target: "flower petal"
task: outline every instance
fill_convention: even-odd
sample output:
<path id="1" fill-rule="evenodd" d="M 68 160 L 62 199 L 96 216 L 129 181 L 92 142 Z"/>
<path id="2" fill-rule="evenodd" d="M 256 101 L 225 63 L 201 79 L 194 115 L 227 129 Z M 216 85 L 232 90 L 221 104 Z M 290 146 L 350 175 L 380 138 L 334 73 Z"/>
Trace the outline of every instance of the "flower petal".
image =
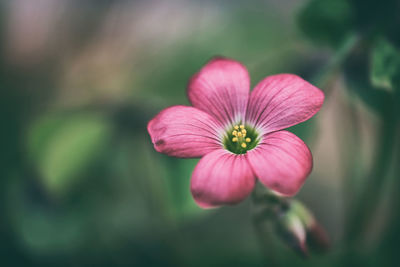
<path id="1" fill-rule="evenodd" d="M 264 130 L 265 133 L 284 129 L 309 119 L 318 112 L 322 105 L 324 100 L 324 93 L 319 89 L 298 76 L 291 74 L 280 74 L 267 77 L 257 85 L 251 94 L 246 117 L 246 121 Z"/>
<path id="2" fill-rule="evenodd" d="M 214 117 L 224 126 L 230 123 L 236 123 L 243 120 L 249 96 L 250 80 L 247 70 L 241 63 L 230 59 L 217 57 L 213 59 L 209 62 L 196 74 L 191 79 L 188 86 L 188 97 L 193 106 L 207 112 Z"/>
<path id="3" fill-rule="evenodd" d="M 250 166 L 244 154 L 240 155 L 233 154 L 227 151 L 221 149 L 210 153 L 203 157 L 196 166 L 193 173 L 191 183 L 191 192 L 197 204 L 203 208 L 209 208 L 224 205 L 236 204 L 246 198 L 251 192 L 255 184 L 255 178 Z"/>
<path id="4" fill-rule="evenodd" d="M 270 189 L 287 196 L 295 195 L 303 184 L 310 173 L 312 169 L 312 156 L 310 151 L 304 142 L 295 135 L 287 131 L 278 131 L 266 135 L 260 144 L 254 149 L 247 152 L 248 159 L 256 175 L 263 184 Z"/>
<path id="5" fill-rule="evenodd" d="M 196 108 L 185 106 L 174 106 L 163 110 L 149 122 L 147 128 L 155 148 L 159 152 L 172 156 L 187 158 L 202 156 L 214 150 L 223 147 L 218 136 L 218 126 L 216 121 L 208 114 Z"/>

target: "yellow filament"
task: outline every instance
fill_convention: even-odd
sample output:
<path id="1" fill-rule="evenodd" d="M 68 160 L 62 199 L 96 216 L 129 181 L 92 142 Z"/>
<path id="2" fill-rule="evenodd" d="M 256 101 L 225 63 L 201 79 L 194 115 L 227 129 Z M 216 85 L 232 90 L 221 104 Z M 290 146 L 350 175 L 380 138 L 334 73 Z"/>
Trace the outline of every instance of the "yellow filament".
<path id="1" fill-rule="evenodd" d="M 238 137 L 241 137 L 242 135 L 241 131 L 240 133 L 239 131 L 237 134 Z"/>
<path id="2" fill-rule="evenodd" d="M 237 136 L 238 133 L 235 129 L 232 133 L 232 135 Z"/>
<path id="3" fill-rule="evenodd" d="M 233 142 L 237 142 L 238 140 L 238 138 L 237 137 L 233 137 L 232 140 Z"/>
<path id="4" fill-rule="evenodd" d="M 233 127 L 235 128 L 234 129 L 238 130 L 239 128 L 239 126 L 237 125 Z"/>
<path id="5" fill-rule="evenodd" d="M 246 138 L 245 140 L 247 143 L 251 142 L 251 139 L 250 138 Z"/>
<path id="6" fill-rule="evenodd" d="M 244 129 L 244 125 L 240 125 L 240 129 Z"/>
<path id="7" fill-rule="evenodd" d="M 247 146 L 247 144 L 246 143 L 242 143 L 241 146 L 242 148 L 246 148 Z"/>

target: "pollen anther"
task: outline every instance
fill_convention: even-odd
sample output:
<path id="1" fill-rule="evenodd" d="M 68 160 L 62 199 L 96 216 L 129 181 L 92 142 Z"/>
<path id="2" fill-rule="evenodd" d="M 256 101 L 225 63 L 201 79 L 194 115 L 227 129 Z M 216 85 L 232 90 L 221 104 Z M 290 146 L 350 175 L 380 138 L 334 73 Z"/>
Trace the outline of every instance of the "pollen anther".
<path id="1" fill-rule="evenodd" d="M 249 150 L 253 149 L 257 144 L 257 134 L 254 129 L 249 126 L 249 128 L 243 124 L 236 124 L 238 125 L 233 124 L 233 126 L 227 133 L 225 138 L 229 138 L 224 140 L 225 144 L 224 144 L 227 149 L 232 152 L 236 154 L 245 154 Z"/>

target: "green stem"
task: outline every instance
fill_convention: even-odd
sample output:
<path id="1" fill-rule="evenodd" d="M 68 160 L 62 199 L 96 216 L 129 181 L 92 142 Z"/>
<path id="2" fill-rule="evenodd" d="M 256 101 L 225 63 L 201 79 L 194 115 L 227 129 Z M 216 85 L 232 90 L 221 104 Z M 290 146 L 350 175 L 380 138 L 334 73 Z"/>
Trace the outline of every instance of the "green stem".
<path id="1" fill-rule="evenodd" d="M 332 58 L 315 76 L 312 80 L 312 83 L 316 85 L 321 88 L 324 88 L 329 81 L 333 73 L 337 71 L 340 67 L 347 57 L 353 50 L 357 45 L 361 39 L 357 34 L 351 34 L 343 43 L 339 50 L 334 54 Z"/>
<path id="2" fill-rule="evenodd" d="M 265 225 L 271 223 L 283 210 L 287 208 L 289 199 L 284 198 L 280 197 L 262 185 L 258 182 L 255 187 L 253 191 L 251 196 L 252 202 L 252 221 L 259 246 L 265 262 L 272 266 L 279 266 L 278 261 L 276 250 L 276 246 L 273 241 L 272 234 L 273 236 L 271 225 Z"/>
<path id="3" fill-rule="evenodd" d="M 386 113 L 388 115 L 383 117 L 383 126 L 381 134 L 378 138 L 378 151 L 375 156 L 374 164 L 369 175 L 364 183 L 365 186 L 354 206 L 354 208 L 345 233 L 345 238 L 347 242 L 352 243 L 356 242 L 364 232 L 369 221 L 368 217 L 373 216 L 379 203 L 380 196 L 382 194 L 390 164 L 394 149 L 393 142 L 395 137 L 396 129 L 394 121 L 390 112 Z"/>
<path id="4" fill-rule="evenodd" d="M 352 213 L 355 204 L 355 200 L 357 196 L 356 175 L 356 168 L 353 167 L 359 164 L 360 160 L 361 160 L 359 156 L 362 152 L 360 144 L 360 126 L 356 116 L 356 112 L 355 107 L 353 103 L 349 103 L 348 110 L 348 116 L 351 123 L 349 137 L 350 141 L 345 144 L 345 153 L 342 154 L 347 155 L 342 158 L 341 166 L 345 166 L 345 173 L 342 178 L 342 189 L 344 193 L 344 202 L 345 204 L 343 208 L 344 209 L 345 219 L 348 220 L 352 217 Z"/>
<path id="5" fill-rule="evenodd" d="M 390 217 L 392 217 L 385 230 L 384 243 L 385 241 L 387 246 L 389 243 L 389 249 L 394 249 L 391 242 L 400 236 L 400 232 L 399 230 L 398 223 L 400 218 L 400 214 L 399 209 L 394 208 Z M 390 202 L 391 204 L 395 203 L 399 203 L 400 199 L 400 164 L 395 165 L 395 166 L 392 184 L 390 192 L 391 193 L 390 198 Z M 395 103 L 394 114 L 400 114 L 400 84 L 396 82 L 395 99 Z M 400 139 L 396 138 L 393 146 L 395 147 L 394 156 L 394 162 L 400 162 Z M 400 133 L 400 117 L 396 117 L 394 122 L 396 129 L 397 137 Z"/>

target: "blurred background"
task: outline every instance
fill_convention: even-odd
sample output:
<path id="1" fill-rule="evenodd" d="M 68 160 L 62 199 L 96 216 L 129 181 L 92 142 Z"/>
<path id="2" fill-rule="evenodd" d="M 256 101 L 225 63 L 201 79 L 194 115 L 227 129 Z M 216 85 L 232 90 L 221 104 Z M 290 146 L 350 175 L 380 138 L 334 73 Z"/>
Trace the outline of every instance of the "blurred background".
<path id="1" fill-rule="evenodd" d="M 0 64 L 0 151 L 0 240 L 1 266 L 398 266 L 398 248 L 400 241 L 400 160 L 399 123 L 400 107 L 400 1 L 345 0 L 197 1 L 51 0 L 6 0 L 0 2 L 1 25 Z M 185 90 L 188 79 L 216 54 L 242 61 L 249 69 L 253 86 L 265 76 L 283 72 L 297 74 L 321 88 L 327 94 L 323 109 L 314 118 L 290 129 L 308 143 L 314 157 L 314 170 L 297 197 L 307 205 L 327 231 L 332 241 L 330 250 L 324 253 L 312 253 L 307 259 L 300 257 L 270 231 L 254 227 L 251 198 L 238 205 L 212 210 L 202 210 L 195 205 L 189 190 L 190 177 L 197 160 L 171 158 L 154 151 L 146 129 L 147 122 L 162 109 L 170 105 L 189 104 Z"/>

